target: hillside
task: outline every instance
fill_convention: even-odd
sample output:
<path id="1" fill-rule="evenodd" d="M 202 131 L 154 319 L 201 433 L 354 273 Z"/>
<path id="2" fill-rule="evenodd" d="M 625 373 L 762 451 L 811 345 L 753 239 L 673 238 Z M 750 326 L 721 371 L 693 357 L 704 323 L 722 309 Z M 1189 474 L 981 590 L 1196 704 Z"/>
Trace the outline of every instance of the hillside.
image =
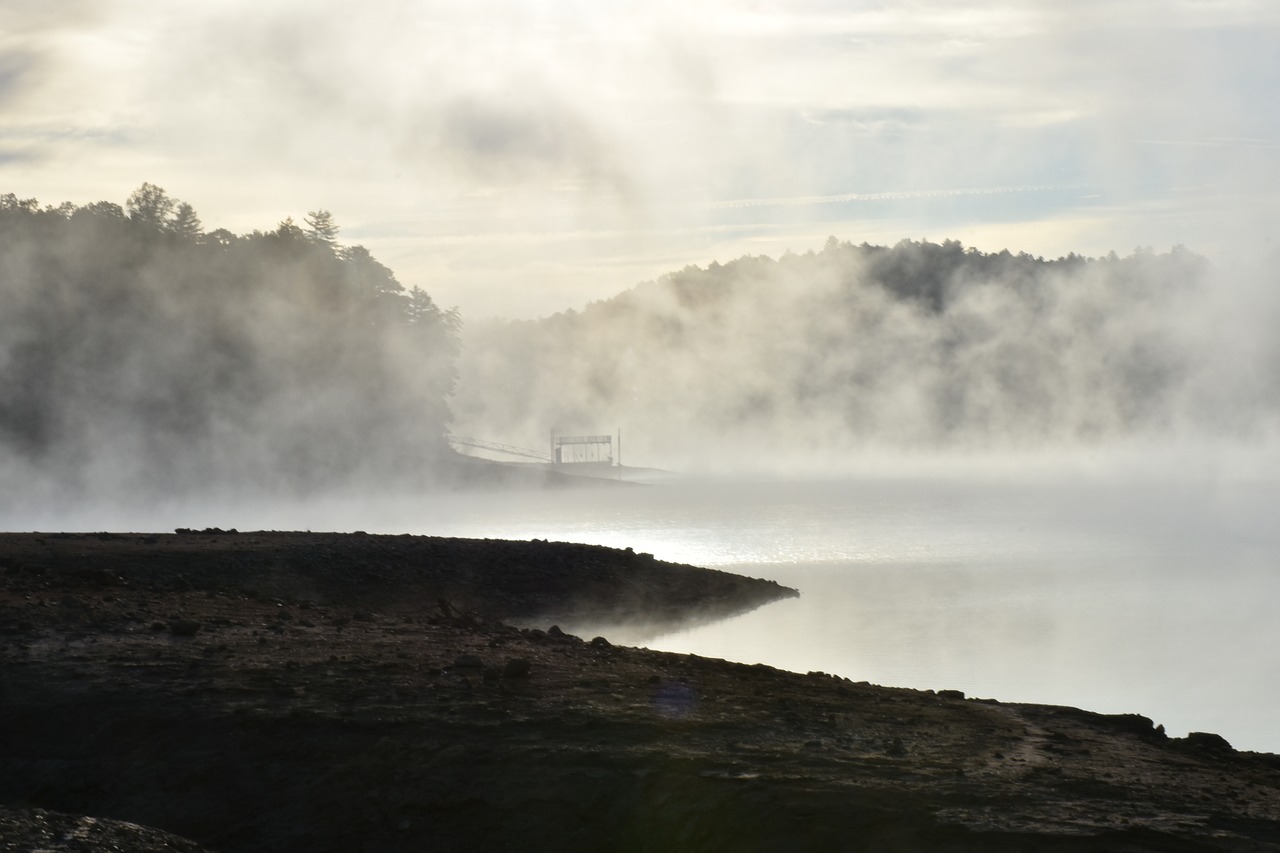
<path id="1" fill-rule="evenodd" d="M 1214 323 L 1214 272 L 1202 258 L 1180 248 L 1164 254 L 1141 251 L 1127 257 L 1046 259 L 1008 252 L 984 253 L 951 240 L 940 244 L 904 241 L 892 247 L 844 244 L 832 238 L 822 251 L 686 268 L 598 303 L 536 321 L 471 324 L 464 336 L 454 407 L 459 431 L 527 445 L 553 427 L 566 432 L 624 429 L 631 460 L 676 467 L 687 460 L 757 461 L 761 455 L 799 459 L 886 448 L 908 451 L 1019 449 L 1095 444 L 1198 430 L 1243 435 L 1272 423 L 1280 406 L 1273 361 L 1257 362 L 1251 329 Z"/>
<path id="2" fill-rule="evenodd" d="M 194 209 L 145 183 L 123 207 L 109 202 L 41 208 L 34 199 L 0 198 L 0 477 L 25 484 L 21 500 L 149 499 L 232 490 L 288 496 L 395 479 L 408 486 L 431 481 L 432 465 L 450 454 L 444 440 L 450 418 L 447 401 L 454 382 L 457 316 L 438 308 L 424 290 L 404 287 L 365 248 L 337 243 L 338 227 L 326 211 L 311 212 L 304 228 L 287 219 L 268 232 L 205 231 Z"/>

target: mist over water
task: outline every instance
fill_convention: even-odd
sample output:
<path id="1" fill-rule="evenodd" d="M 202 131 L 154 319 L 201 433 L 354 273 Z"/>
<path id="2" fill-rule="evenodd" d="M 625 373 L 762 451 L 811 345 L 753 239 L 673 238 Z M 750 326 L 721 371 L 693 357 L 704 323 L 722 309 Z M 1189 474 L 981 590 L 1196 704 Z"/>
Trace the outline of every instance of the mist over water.
<path id="1" fill-rule="evenodd" d="M 801 599 L 776 603 L 735 620 L 649 641 L 655 648 L 773 664 L 798 671 L 821 670 L 882 684 L 932 689 L 947 687 L 1003 700 L 1066 704 L 1106 712 L 1147 714 L 1176 734 L 1199 729 L 1220 732 L 1240 748 L 1276 751 L 1280 746 L 1273 724 L 1280 639 L 1271 611 L 1280 582 L 1275 570 L 1280 541 L 1268 510 L 1280 496 L 1276 483 L 1197 484 L 1184 482 L 972 483 L 918 481 L 814 485 L 806 501 L 784 501 L 782 510 L 765 497 L 766 512 L 744 512 L 764 560 L 746 559 L 723 566 L 734 571 L 771 577 L 802 590 Z M 734 490 L 740 503 L 751 493 Z"/>
<path id="2" fill-rule="evenodd" d="M 140 516 L 99 506 L 11 517 L 19 529 L 170 529 L 175 526 L 338 530 L 585 542 L 654 553 L 658 558 L 773 579 L 800 590 L 801 598 L 780 601 L 741 616 L 659 636 L 638 621 L 629 625 L 563 625 L 567 630 L 655 648 L 805 671 L 818 670 L 889 686 L 963 689 L 969 696 L 1070 705 L 1100 712 L 1145 714 L 1177 737 L 1194 730 L 1220 733 L 1239 749 L 1280 752 L 1273 711 L 1280 698 L 1280 626 L 1272 613 L 1280 590 L 1280 533 L 1273 521 L 1280 489 L 1271 464 L 1177 470 L 1171 453 L 1155 465 L 1131 459 L 1128 470 L 1112 459 L 1098 468 L 1030 463 L 996 473 L 966 467 L 824 480 L 710 480 L 566 490 L 463 492 L 447 496 L 397 495 L 376 499 L 329 499 L 283 504 L 177 503 Z"/>
<path id="3" fill-rule="evenodd" d="M 1073 255 L 1052 260 L 1009 252 L 985 253 L 959 244 L 904 241 L 888 248 L 831 239 L 818 251 L 686 268 L 598 303 L 533 322 L 476 324 L 464 331 L 459 387 L 453 401 L 457 431 L 524 445 L 543 443 L 549 427 L 573 433 L 624 427 L 629 464 L 722 474 L 828 475 L 833 471 L 858 472 L 879 461 L 913 468 L 978 461 L 999 467 L 1026 455 L 1139 453 L 1176 444 L 1191 449 L 1193 459 L 1234 443 L 1265 444 L 1280 424 L 1280 350 L 1273 332 L 1280 302 L 1262 269 L 1223 269 L 1184 249 L 1091 259 Z"/>
<path id="4" fill-rule="evenodd" d="M 1280 751 L 1266 717 L 1280 696 L 1280 631 L 1267 608 L 1280 591 L 1276 430 L 1280 408 L 1280 350 L 1266 268 L 1217 268 L 1187 250 L 1052 259 L 907 240 L 889 248 L 829 239 L 820 251 L 687 268 L 582 310 L 518 324 L 477 324 L 455 349 L 456 319 L 417 288 L 407 291 L 364 248 L 337 245 L 327 213 L 244 236 L 202 231 L 194 212 L 145 184 L 128 204 L 41 208 L 33 201 L 0 196 L 4 313 L 0 318 L 0 478 L 0 526 L 7 529 L 161 531 L 178 527 L 337 530 L 587 542 L 653 553 L 657 558 L 771 578 L 799 589 L 802 598 L 666 637 L 647 632 L 642 613 L 632 625 L 563 626 L 628 642 L 889 684 L 1149 715 L 1175 733 L 1213 729 L 1239 747 Z M 596 433 L 624 429 L 628 465 L 698 472 L 703 478 L 558 490 L 469 489 L 445 433 L 538 447 L 550 430 Z"/>
<path id="5" fill-rule="evenodd" d="M 1000 700 L 1065 704 L 1102 712 L 1146 714 L 1175 734 L 1214 730 L 1240 748 L 1280 752 L 1272 710 L 1280 699 L 1280 629 L 1272 615 L 1280 590 L 1280 534 L 1272 520 L 1280 486 L 1275 480 L 1214 482 L 1172 478 L 1063 480 L 922 478 L 897 480 L 702 483 L 550 501 L 509 527 L 471 519 L 453 529 L 630 545 L 657 555 L 775 580 L 799 589 L 802 597 L 775 603 L 734 619 L 667 636 L 615 634 L 618 641 L 635 641 L 658 649 L 767 664 L 798 671 L 820 670 L 879 684 L 927 689 L 955 688 Z M 581 626 L 583 632 L 609 631 L 608 626 Z"/>
<path id="6" fill-rule="evenodd" d="M 1279 752 L 1280 459 L 1279 110 L 1280 4 L 1251 0 L 1131 0 L 1125 3 L 835 2 L 410 3 L 370 0 L 358 12 L 327 0 L 179 4 L 148 0 L 7 2 L 0 14 L 0 530 L 168 531 L 178 527 L 382 532 L 597 543 L 783 582 L 802 594 L 725 621 L 659 637 L 643 624 L 563 627 L 624 642 L 882 683 L 1149 716 L 1175 734 L 1214 730 L 1239 748 Z M 550 431 L 621 434 L 624 463 L 692 475 L 657 485 L 555 490 L 472 488 L 446 440 L 449 434 L 543 450 Z"/>

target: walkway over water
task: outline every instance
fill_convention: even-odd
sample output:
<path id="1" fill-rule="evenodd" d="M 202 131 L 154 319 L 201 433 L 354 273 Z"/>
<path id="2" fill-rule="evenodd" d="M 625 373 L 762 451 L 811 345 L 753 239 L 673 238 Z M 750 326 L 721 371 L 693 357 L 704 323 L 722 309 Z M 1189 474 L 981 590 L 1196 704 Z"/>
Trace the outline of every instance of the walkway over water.
<path id="1" fill-rule="evenodd" d="M 471 437 L 447 435 L 446 439 L 455 446 L 474 448 L 500 454 L 519 457 L 556 465 L 591 466 L 595 467 L 620 465 L 621 433 L 619 432 L 617 445 L 619 456 L 615 460 L 614 449 L 614 435 L 557 435 L 553 433 L 551 437 L 551 454 L 529 448 L 499 443 Z"/>
<path id="2" fill-rule="evenodd" d="M 451 435 L 447 435 L 446 440 L 455 445 L 486 450 L 492 452 L 528 458 L 547 463 L 551 463 L 553 460 L 550 454 L 527 448 L 486 441 L 474 438 Z"/>

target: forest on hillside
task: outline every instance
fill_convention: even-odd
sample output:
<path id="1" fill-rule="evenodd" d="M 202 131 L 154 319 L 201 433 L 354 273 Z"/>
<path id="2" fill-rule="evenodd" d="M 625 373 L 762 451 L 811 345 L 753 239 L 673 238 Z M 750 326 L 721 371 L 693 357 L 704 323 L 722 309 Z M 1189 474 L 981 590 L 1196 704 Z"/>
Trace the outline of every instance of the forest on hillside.
<path id="1" fill-rule="evenodd" d="M 1265 291 L 1241 300 L 1204 259 L 1186 250 L 1056 259 L 907 240 L 890 247 L 829 240 L 820 251 L 691 266 L 585 307 L 533 321 L 461 322 L 416 286 L 407 290 L 364 247 L 341 245 L 333 217 L 323 209 L 250 235 L 204 229 L 193 208 L 146 183 L 123 204 L 41 206 L 34 200 L 0 195 L 0 471 L 14 499 L 66 496 L 204 494 L 219 490 L 303 494 L 358 485 L 416 487 L 435 483 L 451 432 L 522 446 L 540 446 L 549 432 L 626 432 L 627 461 L 676 467 L 816 459 L 825 465 L 866 450 L 998 450 L 1090 445 L 1199 431 L 1240 437 L 1275 429 L 1280 411 L 1280 353 L 1269 317 L 1280 319 Z"/>
<path id="2" fill-rule="evenodd" d="M 56 495 L 105 489 L 113 494 L 163 494 L 249 488 L 294 492 L 349 483 L 359 478 L 424 477 L 447 448 L 448 398 L 455 382 L 458 318 L 416 287 L 407 290 L 363 247 L 338 244 L 338 227 L 328 211 L 313 211 L 300 226 L 288 218 L 271 231 L 237 235 L 221 229 L 206 232 L 193 208 L 151 184 L 144 184 L 122 206 L 109 202 L 41 207 L 36 200 L 0 195 L 0 472 L 26 492 L 46 488 Z"/>
<path id="3" fill-rule="evenodd" d="M 625 430 L 636 464 L 689 465 L 718 459 L 756 462 L 767 457 L 839 459 L 839 453 L 891 448 L 906 450 L 998 450 L 1077 446 L 1199 429 L 1237 431 L 1256 428 L 1275 413 L 1280 382 L 1274 367 L 1253 363 L 1248 374 L 1231 370 L 1233 330 L 1212 317 L 1211 267 L 1204 259 L 1180 247 L 1164 254 L 1141 249 L 1128 256 L 1044 258 L 1008 252 L 986 253 L 949 240 L 940 244 L 905 240 L 892 247 L 850 244 L 831 237 L 820 251 L 685 268 L 601 302 L 536 321 L 470 324 L 465 335 L 455 407 L 460 431 L 494 431 L 513 444 L 539 440 L 552 427 L 564 432 Z"/>

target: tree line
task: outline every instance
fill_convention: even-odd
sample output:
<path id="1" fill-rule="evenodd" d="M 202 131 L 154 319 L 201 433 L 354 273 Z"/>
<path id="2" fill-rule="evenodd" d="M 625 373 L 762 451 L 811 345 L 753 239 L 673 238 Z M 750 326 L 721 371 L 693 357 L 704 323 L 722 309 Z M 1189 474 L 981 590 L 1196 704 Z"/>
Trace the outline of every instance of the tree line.
<path id="1" fill-rule="evenodd" d="M 831 239 L 820 250 L 687 267 L 602 301 L 539 320 L 469 325 L 455 410 L 464 430 L 500 423 L 511 425 L 510 441 L 541 434 L 550 426 L 569 431 L 623 424 L 631 450 L 660 464 L 696 464 L 720 454 L 753 460 L 891 447 L 906 449 L 1019 448 L 1092 443 L 1173 430 L 1228 414 L 1212 401 L 1216 386 L 1203 329 L 1193 322 L 1208 290 L 1208 262 L 1183 248 L 1090 258 L 1074 254 L 1052 259 L 1007 251 L 985 252 L 955 242 L 902 241 L 891 247 Z"/>
<path id="2" fill-rule="evenodd" d="M 418 286 L 407 289 L 365 247 L 338 243 L 339 229 L 329 211 L 311 211 L 299 226 L 290 217 L 269 231 L 237 235 L 223 229 L 206 231 L 193 207 L 147 182 L 120 205 L 109 202 L 47 206 L 9 194 L 0 199 L 0 473 L 61 489 L 115 486 L 141 490 L 251 486 L 303 490 L 352 481 L 425 471 L 447 451 L 448 399 L 455 384 L 459 321 L 456 311 L 440 309 Z"/>

